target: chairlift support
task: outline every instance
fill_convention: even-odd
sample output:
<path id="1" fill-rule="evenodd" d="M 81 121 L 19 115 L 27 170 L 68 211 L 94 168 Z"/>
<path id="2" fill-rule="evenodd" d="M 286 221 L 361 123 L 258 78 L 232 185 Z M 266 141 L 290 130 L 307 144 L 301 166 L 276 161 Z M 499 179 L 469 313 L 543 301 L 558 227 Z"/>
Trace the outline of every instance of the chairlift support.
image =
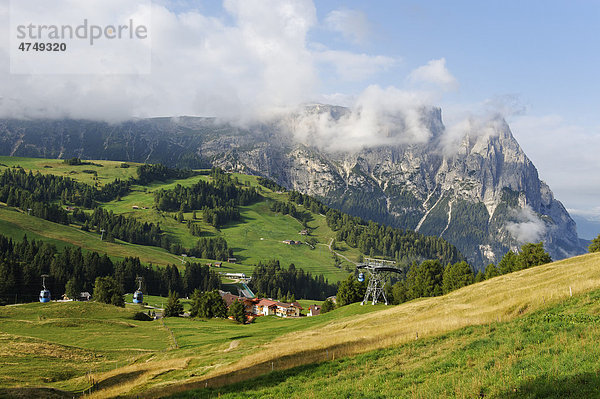
<path id="1" fill-rule="evenodd" d="M 51 296 L 50 291 L 46 288 L 45 283 L 45 278 L 50 276 L 46 274 L 41 275 L 43 282 L 42 280 L 43 289 L 40 291 L 39 300 L 41 303 L 45 303 L 50 302 L 51 298 Z"/>
<path id="2" fill-rule="evenodd" d="M 365 262 L 357 265 L 357 270 L 361 270 L 358 277 L 358 281 L 364 281 L 364 274 L 366 271 L 369 275 L 369 280 L 363 301 L 361 303 L 363 306 L 371 297 L 372 304 L 375 305 L 381 296 L 386 305 L 388 304 L 384 288 L 385 280 L 384 282 L 385 273 L 402 273 L 401 269 L 395 267 L 395 262 L 386 260 L 370 258 L 364 258 Z"/>

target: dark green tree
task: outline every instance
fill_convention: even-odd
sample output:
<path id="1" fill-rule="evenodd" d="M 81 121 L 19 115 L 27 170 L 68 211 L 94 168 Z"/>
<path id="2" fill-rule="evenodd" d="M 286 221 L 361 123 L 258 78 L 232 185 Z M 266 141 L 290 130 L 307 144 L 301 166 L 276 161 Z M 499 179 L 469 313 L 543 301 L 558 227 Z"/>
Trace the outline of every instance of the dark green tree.
<path id="1" fill-rule="evenodd" d="M 492 263 L 490 263 L 485 269 L 484 274 L 485 280 L 501 275 L 500 270 Z"/>
<path id="2" fill-rule="evenodd" d="M 96 301 L 108 304 L 112 304 L 118 306 L 124 307 L 123 291 L 121 286 L 116 279 L 112 276 L 106 276 L 104 277 L 97 277 L 94 285 L 93 296 Z"/>
<path id="3" fill-rule="evenodd" d="M 202 292 L 199 289 L 195 288 L 190 298 L 191 300 L 190 317 L 198 317 L 198 316 L 200 309 L 200 305 L 202 296 Z"/>
<path id="4" fill-rule="evenodd" d="M 234 301 L 230 306 L 228 311 L 228 315 L 232 317 L 234 317 L 232 318 L 243 325 L 246 321 L 245 309 L 243 303 L 242 303 L 238 301 Z"/>
<path id="5" fill-rule="evenodd" d="M 340 283 L 336 297 L 338 306 L 344 306 L 353 303 L 361 301 L 364 297 L 366 288 L 366 282 L 360 283 L 352 273 L 348 278 Z"/>
<path id="6" fill-rule="evenodd" d="M 180 314 L 183 313 L 183 306 L 180 302 L 177 292 L 171 291 L 169 293 L 168 302 L 164 310 L 164 317 L 179 317 Z"/>
<path id="7" fill-rule="evenodd" d="M 416 266 L 414 263 L 408 274 L 406 283 L 407 287 L 408 298 L 413 299 L 423 297 L 437 296 L 442 295 L 443 267 L 438 260 L 427 260 Z"/>
<path id="8" fill-rule="evenodd" d="M 465 261 L 461 261 L 454 264 L 450 264 L 444 269 L 443 276 L 442 288 L 444 293 L 445 294 L 465 286 L 472 284 L 474 280 L 473 272 L 470 266 Z"/>
<path id="9" fill-rule="evenodd" d="M 597 237 L 592 240 L 588 248 L 589 252 L 592 253 L 596 252 L 600 252 L 600 235 L 597 236 Z"/>
<path id="10" fill-rule="evenodd" d="M 505 274 L 510 273 L 517 270 L 517 255 L 513 251 L 509 250 L 503 257 L 498 264 L 498 269 L 501 274 Z"/>
<path id="11" fill-rule="evenodd" d="M 69 298 L 75 300 L 77 300 L 82 290 L 82 285 L 80 281 L 74 276 L 67 281 L 65 288 L 65 295 Z"/>
<path id="12" fill-rule="evenodd" d="M 200 293 L 195 291 L 193 296 L 192 309 L 191 315 L 195 317 L 210 318 L 225 318 L 227 314 L 227 308 L 225 303 L 218 291 L 219 290 L 213 290 L 200 295 Z"/>
<path id="13" fill-rule="evenodd" d="M 331 299 L 327 299 L 322 303 L 321 308 L 321 313 L 323 314 L 335 309 L 335 305 Z"/>
<path id="14" fill-rule="evenodd" d="M 474 283 L 478 283 L 483 281 L 485 280 L 485 276 L 480 269 L 475 276 Z"/>
<path id="15" fill-rule="evenodd" d="M 552 262 L 550 255 L 545 251 L 542 241 L 538 243 L 528 243 L 522 246 L 520 252 L 517 257 L 517 264 L 518 270 L 525 269 L 536 266 L 541 265 Z"/>
<path id="16" fill-rule="evenodd" d="M 396 304 L 396 305 L 404 302 L 408 300 L 407 294 L 406 285 L 404 281 L 397 281 L 392 287 L 392 298 L 390 298 L 392 304 Z"/>

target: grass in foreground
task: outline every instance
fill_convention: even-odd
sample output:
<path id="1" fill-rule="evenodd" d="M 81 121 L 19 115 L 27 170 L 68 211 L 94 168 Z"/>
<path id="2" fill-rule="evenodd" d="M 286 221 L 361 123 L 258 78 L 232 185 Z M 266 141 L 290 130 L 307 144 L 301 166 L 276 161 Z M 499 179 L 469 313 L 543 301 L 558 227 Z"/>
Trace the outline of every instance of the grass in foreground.
<path id="1" fill-rule="evenodd" d="M 419 339 L 438 336 L 466 327 L 508 321 L 561 302 L 568 298 L 571 291 L 576 295 L 600 288 L 600 254 L 590 254 L 509 274 L 463 288 L 444 296 L 417 300 L 378 312 L 355 317 L 351 319 L 334 321 L 323 326 L 288 334 L 265 344 L 261 351 L 248 355 L 236 363 L 222 368 L 203 378 L 199 378 L 161 390 L 160 395 L 207 386 L 217 387 L 237 382 L 253 379 L 271 370 L 273 363 L 281 370 L 323 361 L 327 353 L 335 353 L 339 357 L 350 356 L 383 348 L 398 346 L 414 340 L 417 334 Z"/>
<path id="2" fill-rule="evenodd" d="M 331 361 L 336 353 L 329 353 L 329 361 L 302 366 L 283 371 L 276 371 L 249 381 L 215 389 L 196 390 L 174 396 L 178 398 L 245 398 L 254 397 L 277 398 L 285 397 L 294 398 L 400 397 L 423 398 L 473 398 L 478 397 L 501 398 L 574 398 L 597 397 L 600 390 L 600 346 L 596 344 L 600 339 L 600 291 L 569 299 L 563 303 L 510 322 L 494 322 L 486 325 L 470 327 L 436 337 L 416 340 L 396 347 L 368 352 L 357 356 Z"/>
<path id="3" fill-rule="evenodd" d="M 64 303 L 52 302 L 48 304 L 34 303 L 0 308 L 0 386 L 44 386 L 77 391 L 89 385 L 83 376 L 88 372 L 104 372 L 131 363 L 148 354 L 168 349 L 171 343 L 168 332 L 160 323 L 135 321 L 133 315 L 137 309 L 124 309 L 97 303 L 70 302 Z"/>

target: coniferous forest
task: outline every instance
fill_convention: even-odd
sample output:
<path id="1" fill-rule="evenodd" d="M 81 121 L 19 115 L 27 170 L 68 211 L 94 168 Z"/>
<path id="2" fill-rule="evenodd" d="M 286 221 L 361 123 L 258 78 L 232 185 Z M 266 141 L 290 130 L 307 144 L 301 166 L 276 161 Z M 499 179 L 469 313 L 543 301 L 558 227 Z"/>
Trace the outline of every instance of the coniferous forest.
<path id="1" fill-rule="evenodd" d="M 326 280 L 322 274 L 314 276 L 300 268 L 296 268 L 294 264 L 290 264 L 287 269 L 281 266 L 279 260 L 271 260 L 264 262 L 259 262 L 252 273 L 251 287 L 257 294 L 264 296 L 281 300 L 295 298 L 307 298 L 323 300 L 329 296 L 335 295 L 337 289 L 337 285 L 331 284 Z"/>
<path id="2" fill-rule="evenodd" d="M 171 291 L 190 296 L 194 290 L 207 291 L 220 288 L 220 277 L 207 266 L 194 263 L 187 263 L 182 273 L 177 266 L 156 267 L 142 265 L 139 259 L 128 257 L 121 261 L 113 261 L 106 255 L 101 255 L 96 252 L 85 252 L 78 248 L 66 246 L 62 251 L 50 244 L 25 238 L 19 243 L 0 234 L 0 303 L 5 304 L 37 301 L 41 286 L 41 274 L 50 275 L 45 284 L 54 297 L 64 294 L 68 284 L 72 285 L 75 292 L 88 291 L 93 295 L 94 283 L 97 277 L 113 276 L 125 292 L 133 292 L 137 288 L 136 277 L 143 277 L 143 290 L 146 294 L 165 296 Z"/>

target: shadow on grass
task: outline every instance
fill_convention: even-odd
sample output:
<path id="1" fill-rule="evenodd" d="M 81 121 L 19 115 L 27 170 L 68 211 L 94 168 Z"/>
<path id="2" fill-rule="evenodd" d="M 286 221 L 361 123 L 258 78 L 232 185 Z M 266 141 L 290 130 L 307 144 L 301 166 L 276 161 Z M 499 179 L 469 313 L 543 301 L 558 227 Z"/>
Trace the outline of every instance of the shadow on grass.
<path id="1" fill-rule="evenodd" d="M 230 249 L 232 250 L 234 255 L 233 255 L 236 259 L 238 263 L 239 263 L 246 260 L 249 257 L 244 256 L 239 254 L 239 252 L 248 249 L 246 248 L 242 248 L 234 247 Z M 221 267 L 230 268 L 229 266 L 228 266 L 223 266 Z"/>
<path id="2" fill-rule="evenodd" d="M 251 337 L 251 335 L 239 335 L 237 336 L 229 337 L 229 339 L 234 340 L 240 339 L 247 338 Z"/>
<path id="3" fill-rule="evenodd" d="M 133 371 L 131 372 L 118 374 L 101 381 L 97 384 L 96 389 L 105 389 L 111 387 L 115 385 L 124 383 L 130 380 L 132 380 L 138 377 L 146 372 L 145 370 L 141 370 L 137 371 Z"/>
<path id="4" fill-rule="evenodd" d="M 291 378 L 295 378 L 303 373 L 311 373 L 322 365 L 321 363 L 313 363 L 281 371 L 274 371 L 252 379 L 216 388 L 197 389 L 183 392 L 167 397 L 172 398 L 216 398 L 222 395 L 232 393 L 243 396 L 246 392 L 249 398 L 253 392 L 255 394 L 258 386 L 262 389 L 276 386 Z"/>
<path id="5" fill-rule="evenodd" d="M 46 398 L 53 399 L 72 398 L 75 396 L 73 394 L 68 392 L 62 391 L 52 388 L 0 388 L 0 398 L 21 398 L 25 399 L 36 398 Z"/>
<path id="6" fill-rule="evenodd" d="M 517 387 L 513 387 L 498 395 L 497 398 L 507 398 L 511 399 L 522 398 L 554 398 L 558 399 L 569 398 L 595 398 L 600 397 L 600 373 L 595 373 L 590 372 L 559 378 L 547 376 L 542 376 L 530 381 L 524 383 Z"/>

